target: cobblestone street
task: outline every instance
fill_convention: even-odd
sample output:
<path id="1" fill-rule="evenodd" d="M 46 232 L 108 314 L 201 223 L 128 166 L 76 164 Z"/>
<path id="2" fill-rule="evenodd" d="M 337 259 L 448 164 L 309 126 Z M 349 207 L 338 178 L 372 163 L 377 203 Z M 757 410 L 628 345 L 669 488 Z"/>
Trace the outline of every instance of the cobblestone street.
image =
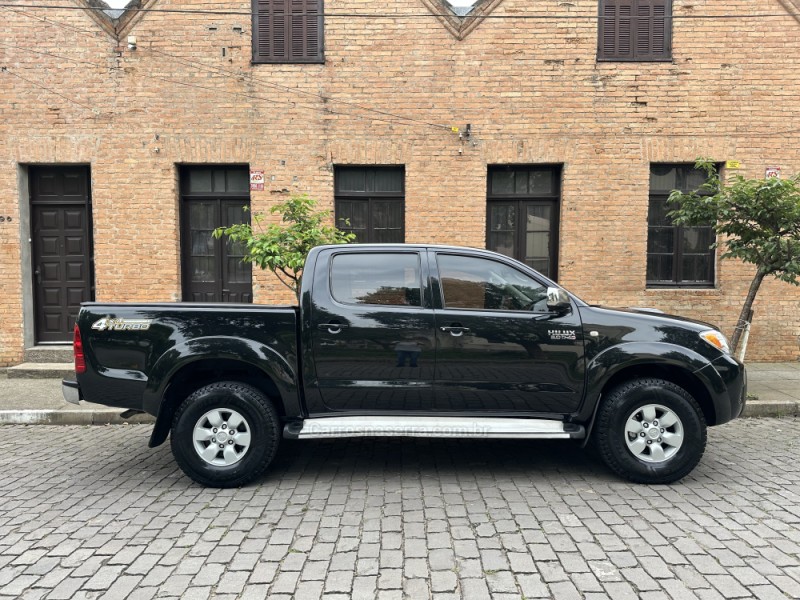
<path id="1" fill-rule="evenodd" d="M 0 427 L 6 449 L 0 461 L 0 597 L 21 598 L 227 598 L 440 598 L 741 598 L 800 598 L 800 420 L 742 420 L 711 430 L 705 458 L 690 477 L 675 486 L 639 486 L 617 480 L 596 460 L 573 445 L 554 442 L 371 439 L 283 443 L 276 465 L 255 485 L 236 490 L 201 489 L 178 471 L 167 446 L 148 450 L 149 426 L 63 427 L 34 426 Z"/>

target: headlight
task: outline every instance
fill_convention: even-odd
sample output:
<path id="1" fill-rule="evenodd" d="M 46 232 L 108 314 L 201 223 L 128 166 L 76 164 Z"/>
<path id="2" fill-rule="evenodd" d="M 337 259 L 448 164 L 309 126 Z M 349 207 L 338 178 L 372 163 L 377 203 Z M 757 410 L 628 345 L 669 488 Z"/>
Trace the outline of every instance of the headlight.
<path id="1" fill-rule="evenodd" d="M 730 354 L 730 349 L 729 344 L 725 336 L 721 332 L 714 330 L 709 330 L 699 333 L 700 337 L 705 341 L 719 350 L 727 354 Z"/>

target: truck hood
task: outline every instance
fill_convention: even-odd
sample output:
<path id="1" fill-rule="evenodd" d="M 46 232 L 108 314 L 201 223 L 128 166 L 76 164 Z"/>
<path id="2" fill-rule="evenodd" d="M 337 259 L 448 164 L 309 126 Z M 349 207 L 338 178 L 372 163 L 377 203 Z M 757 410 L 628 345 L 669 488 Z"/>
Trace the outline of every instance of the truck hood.
<path id="1" fill-rule="evenodd" d="M 706 330 L 718 328 L 706 322 L 639 308 L 611 308 L 603 306 L 583 306 L 579 308 L 584 329 L 589 338 L 596 340 L 598 350 L 632 342 L 643 343 L 672 344 L 690 349 L 711 361 L 716 359 L 721 355 L 720 351 L 702 339 L 698 334 Z"/>
<path id="2" fill-rule="evenodd" d="M 616 307 L 608 307 L 600 305 L 593 305 L 593 307 L 617 312 L 651 316 L 659 318 L 667 319 L 701 326 L 706 329 L 711 329 L 720 330 L 717 326 L 704 321 L 666 313 L 658 309 L 645 307 L 630 307 L 626 308 Z"/>

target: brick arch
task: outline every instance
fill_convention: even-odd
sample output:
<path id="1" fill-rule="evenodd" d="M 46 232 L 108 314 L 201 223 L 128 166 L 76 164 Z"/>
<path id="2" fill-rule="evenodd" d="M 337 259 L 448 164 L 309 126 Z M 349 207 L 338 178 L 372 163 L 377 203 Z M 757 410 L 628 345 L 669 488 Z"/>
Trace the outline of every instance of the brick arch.
<path id="1" fill-rule="evenodd" d="M 435 15 L 440 22 L 457 40 L 464 40 L 503 0 L 478 0 L 467 15 L 461 16 L 457 15 L 445 0 L 421 0 L 424 5 Z"/>
<path id="2" fill-rule="evenodd" d="M 778 0 L 783 7 L 799 22 L 800 22 L 800 0 Z"/>
<path id="3" fill-rule="evenodd" d="M 109 13 L 117 12 L 102 0 L 74 0 L 76 5 L 85 8 L 90 18 L 108 34 L 119 40 L 129 32 L 143 17 L 146 13 L 136 9 L 150 9 L 159 0 L 131 0 L 123 9 L 119 9 L 122 13 L 116 18 Z"/>

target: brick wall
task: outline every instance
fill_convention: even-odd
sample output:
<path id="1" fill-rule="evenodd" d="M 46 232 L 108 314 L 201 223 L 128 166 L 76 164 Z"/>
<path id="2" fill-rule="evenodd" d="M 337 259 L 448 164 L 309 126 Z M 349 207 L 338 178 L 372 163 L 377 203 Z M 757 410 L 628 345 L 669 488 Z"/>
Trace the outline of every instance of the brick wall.
<path id="1" fill-rule="evenodd" d="M 84 12 L 68 10 L 0 9 L 0 67 L 0 163 L 0 213 L 13 219 L 0 225 L 0 365 L 19 361 L 23 351 L 22 306 L 32 301 L 20 268 L 28 233 L 20 225 L 20 176 L 26 164 L 81 163 L 91 166 L 97 300 L 171 301 L 180 298 L 177 165 L 191 163 L 243 163 L 266 171 L 268 189 L 252 193 L 253 210 L 265 210 L 291 192 L 305 192 L 333 207 L 333 165 L 356 164 L 406 165 L 406 241 L 485 246 L 487 164 L 563 164 L 559 266 L 559 281 L 588 301 L 627 306 L 649 306 L 717 322 L 730 334 L 753 270 L 734 261 L 718 264 L 716 290 L 646 290 L 645 281 L 649 168 L 650 162 L 693 162 L 698 155 L 741 161 L 744 176 L 761 176 L 766 165 L 779 164 L 786 174 L 800 171 L 797 123 L 800 116 L 800 22 L 788 16 L 765 19 L 675 19 L 672 63 L 597 63 L 596 55 L 597 0 L 545 1 L 502 0 L 491 15 L 536 14 L 567 17 L 541 20 L 485 19 L 464 40 L 456 40 L 436 18 L 325 18 L 325 65 L 250 65 L 250 18 L 240 15 L 148 13 L 117 41 Z M 800 353 L 800 289 L 778 282 L 767 282 L 759 298 L 749 352 L 750 360 L 795 360 Z M 675 1 L 674 15 L 784 14 L 780 0 Z M 330 0 L 325 3 L 328 13 L 369 12 L 416 15 L 428 12 L 423 0 L 400 0 L 390 3 Z M 256 302 L 288 302 L 293 297 L 267 274 L 254 273 Z M 250 2 L 225 3 L 159 0 L 152 7 L 248 11 Z M 445 127 L 472 124 L 472 138 L 465 144 Z M 130 52 L 123 42 L 129 33 L 137 36 L 138 49 Z M 412 120 L 370 112 L 358 106 L 394 113 Z"/>

